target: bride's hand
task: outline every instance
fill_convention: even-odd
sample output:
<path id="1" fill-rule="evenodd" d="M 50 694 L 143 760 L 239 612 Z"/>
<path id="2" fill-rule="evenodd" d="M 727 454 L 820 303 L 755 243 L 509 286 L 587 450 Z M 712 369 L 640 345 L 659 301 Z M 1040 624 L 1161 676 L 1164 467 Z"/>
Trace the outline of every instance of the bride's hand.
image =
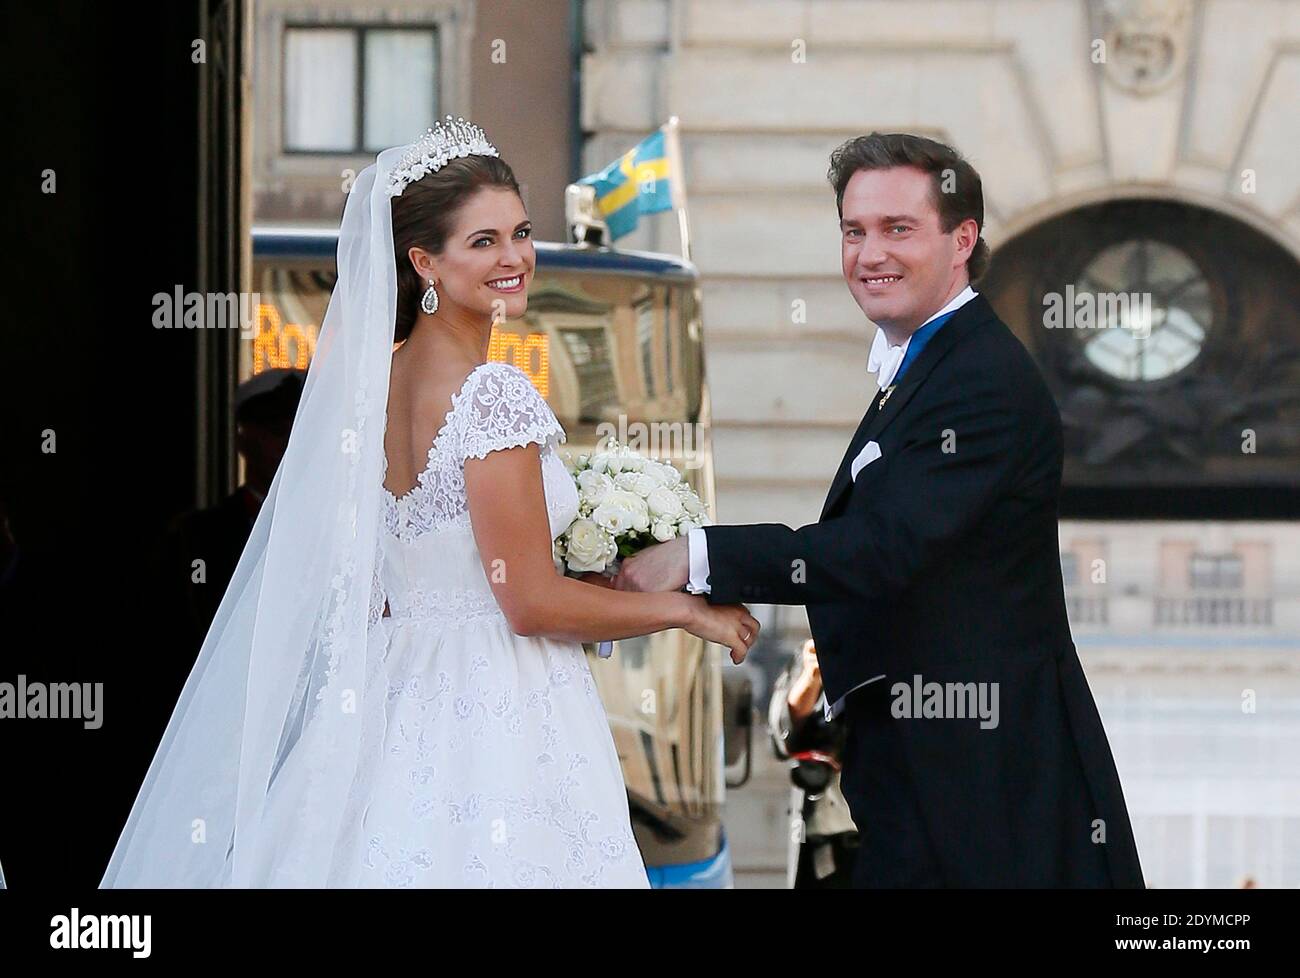
<path id="1" fill-rule="evenodd" d="M 703 597 L 691 596 L 691 611 L 684 629 L 705 640 L 730 648 L 732 661 L 737 664 L 743 662 L 749 649 L 757 639 L 761 625 L 743 604 L 729 605 L 710 605 Z"/>

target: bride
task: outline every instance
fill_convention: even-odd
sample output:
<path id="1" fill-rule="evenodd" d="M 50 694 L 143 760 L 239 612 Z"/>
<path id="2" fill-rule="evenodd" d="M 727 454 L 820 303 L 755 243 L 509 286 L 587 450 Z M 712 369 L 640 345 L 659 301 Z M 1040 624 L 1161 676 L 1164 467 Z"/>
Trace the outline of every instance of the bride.
<path id="1" fill-rule="evenodd" d="M 580 643 L 683 628 L 744 658 L 760 627 L 744 606 L 711 606 L 697 595 L 624 592 L 560 575 L 552 558 L 552 541 L 577 514 L 578 494 L 555 448 L 566 436 L 549 406 L 519 369 L 486 360 L 493 322 L 523 315 L 535 264 L 530 225 L 514 175 L 478 126 L 448 117 L 410 146 L 385 150 L 356 179 L 345 205 L 338 246 L 338 278 L 320 333 L 288 449 L 108 866 L 102 887 L 646 887 L 648 879 L 630 827 L 625 787 L 610 730 Z"/>

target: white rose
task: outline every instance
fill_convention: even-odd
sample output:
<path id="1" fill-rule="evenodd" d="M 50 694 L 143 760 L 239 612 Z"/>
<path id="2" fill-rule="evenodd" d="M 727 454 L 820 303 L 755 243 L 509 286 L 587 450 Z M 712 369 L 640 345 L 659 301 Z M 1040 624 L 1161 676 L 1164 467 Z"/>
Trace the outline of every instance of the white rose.
<path id="1" fill-rule="evenodd" d="M 614 483 L 607 474 L 589 469 L 579 473 L 576 478 L 576 482 L 579 492 L 581 504 L 593 507 L 598 506 L 604 498 L 614 487 Z"/>
<path id="2" fill-rule="evenodd" d="M 650 524 L 650 516 L 646 501 L 640 497 L 635 495 L 631 498 L 635 500 L 634 511 L 634 522 L 633 529 L 640 532 L 644 532 L 648 531 Z"/>
<path id="3" fill-rule="evenodd" d="M 661 486 L 654 489 L 647 497 L 646 501 L 651 516 L 657 519 L 665 519 L 669 521 L 675 521 L 683 515 L 683 503 L 676 493 L 666 487 Z"/>
<path id="4" fill-rule="evenodd" d="M 704 516 L 705 511 L 702 503 L 697 494 L 692 491 L 691 492 L 683 493 L 680 498 L 684 511 L 693 518 Z"/>
<path id="5" fill-rule="evenodd" d="M 651 532 L 652 536 L 659 542 L 665 542 L 674 539 L 677 535 L 677 530 L 673 523 L 667 521 L 657 520 L 652 523 Z"/>
<path id="6" fill-rule="evenodd" d="M 663 466 L 658 462 L 654 460 L 646 460 L 640 473 L 652 481 L 654 486 L 661 486 L 666 485 L 666 479 L 663 472 Z"/>
<path id="7" fill-rule="evenodd" d="M 650 475 L 644 472 L 625 471 L 614 478 L 614 482 L 618 487 L 634 493 L 643 498 L 647 497 L 658 485 Z"/>
<path id="8" fill-rule="evenodd" d="M 656 478 L 660 479 L 662 484 L 670 488 L 674 488 L 683 482 L 681 476 L 675 467 L 669 463 L 664 462 L 657 464 Z"/>
<path id="9" fill-rule="evenodd" d="M 649 525 L 649 516 L 645 502 L 639 497 L 625 490 L 615 488 L 610 491 L 592 514 L 592 519 L 601 527 L 616 537 L 620 536 L 632 530 L 647 530 Z"/>
<path id="10" fill-rule="evenodd" d="M 614 542 L 602 528 L 590 519 L 579 519 L 574 522 L 568 531 L 567 562 L 569 569 L 578 573 L 592 571 L 602 573 L 617 551 Z"/>

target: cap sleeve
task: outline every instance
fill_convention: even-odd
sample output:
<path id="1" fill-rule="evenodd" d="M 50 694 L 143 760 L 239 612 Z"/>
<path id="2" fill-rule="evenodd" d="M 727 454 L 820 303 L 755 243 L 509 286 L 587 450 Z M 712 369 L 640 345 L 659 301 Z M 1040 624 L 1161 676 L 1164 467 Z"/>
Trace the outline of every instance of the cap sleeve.
<path id="1" fill-rule="evenodd" d="M 465 418 L 462 433 L 462 453 L 464 458 L 483 458 L 490 452 L 535 443 L 545 446 L 552 437 L 562 443 L 566 436 L 550 407 L 522 370 L 510 364 L 492 362 L 482 366 L 468 392 L 463 407 Z"/>

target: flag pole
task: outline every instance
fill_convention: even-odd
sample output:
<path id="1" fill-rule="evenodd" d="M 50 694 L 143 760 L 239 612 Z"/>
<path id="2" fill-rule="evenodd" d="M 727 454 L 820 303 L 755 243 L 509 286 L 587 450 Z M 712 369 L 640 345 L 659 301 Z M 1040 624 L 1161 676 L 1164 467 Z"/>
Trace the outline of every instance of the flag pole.
<path id="1" fill-rule="evenodd" d="M 672 175 L 671 184 L 674 207 L 677 211 L 681 244 L 681 252 L 684 260 L 690 261 L 690 241 L 685 182 L 685 175 L 682 163 L 679 129 L 679 118 L 673 114 L 665 125 L 666 141 Z"/>

